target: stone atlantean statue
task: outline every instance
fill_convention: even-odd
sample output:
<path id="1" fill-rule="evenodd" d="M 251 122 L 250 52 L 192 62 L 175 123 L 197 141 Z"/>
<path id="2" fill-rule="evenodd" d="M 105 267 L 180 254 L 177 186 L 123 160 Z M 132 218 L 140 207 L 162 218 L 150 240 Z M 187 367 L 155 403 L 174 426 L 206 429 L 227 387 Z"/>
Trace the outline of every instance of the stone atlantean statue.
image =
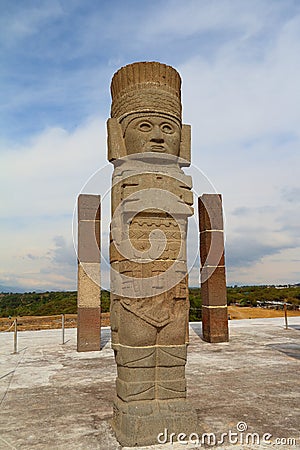
<path id="1" fill-rule="evenodd" d="M 114 166 L 112 185 L 112 213 L 110 255 L 111 269 L 111 319 L 112 341 L 117 367 L 116 394 L 114 405 L 113 426 L 120 444 L 127 446 L 158 444 L 157 436 L 166 429 L 171 433 L 195 433 L 196 421 L 195 414 L 187 404 L 185 370 L 187 352 L 189 307 L 186 250 L 187 219 L 193 214 L 191 185 L 191 177 L 185 175 L 181 167 L 190 165 L 190 126 L 182 125 L 181 110 L 181 79 L 176 70 L 169 66 L 155 62 L 138 62 L 121 68 L 114 76 L 111 85 L 112 102 L 111 117 L 108 121 L 108 159 Z"/>

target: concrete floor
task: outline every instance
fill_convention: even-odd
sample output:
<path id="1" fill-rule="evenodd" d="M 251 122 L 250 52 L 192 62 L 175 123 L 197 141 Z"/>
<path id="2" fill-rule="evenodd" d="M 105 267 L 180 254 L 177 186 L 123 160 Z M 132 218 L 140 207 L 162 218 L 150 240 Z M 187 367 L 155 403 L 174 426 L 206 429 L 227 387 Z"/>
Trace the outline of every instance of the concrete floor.
<path id="1" fill-rule="evenodd" d="M 283 319 L 258 319 L 230 321 L 230 343 L 210 344 L 201 340 L 201 323 L 190 323 L 190 344 L 186 372 L 188 383 L 188 396 L 191 406 L 196 409 L 199 420 L 196 432 L 200 439 L 199 445 L 177 443 L 147 447 L 147 449 L 188 449 L 193 448 L 236 449 L 268 449 L 271 445 L 262 442 L 263 434 L 270 433 L 269 441 L 274 449 L 300 449 L 299 416 L 300 356 L 300 317 L 289 318 L 290 329 L 285 331 Z M 18 354 L 13 354 L 13 333 L 0 333 L 0 449 L 77 449 L 90 449 L 113 450 L 121 449 L 113 434 L 110 426 L 116 369 L 110 343 L 110 330 L 106 328 L 102 330 L 102 352 L 76 353 L 76 329 L 66 329 L 66 343 L 61 346 L 61 330 L 19 332 Z M 245 443 L 246 433 L 257 433 L 260 440 L 260 445 Z M 224 437 L 224 443 L 220 445 L 221 433 L 237 432 L 237 425 L 241 428 L 247 426 L 246 432 Z M 212 436 L 209 444 L 201 445 L 202 433 L 213 433 L 216 438 L 215 446 Z M 239 445 L 233 445 L 237 436 L 240 441 Z M 196 436 L 191 436 L 191 442 L 195 442 Z"/>

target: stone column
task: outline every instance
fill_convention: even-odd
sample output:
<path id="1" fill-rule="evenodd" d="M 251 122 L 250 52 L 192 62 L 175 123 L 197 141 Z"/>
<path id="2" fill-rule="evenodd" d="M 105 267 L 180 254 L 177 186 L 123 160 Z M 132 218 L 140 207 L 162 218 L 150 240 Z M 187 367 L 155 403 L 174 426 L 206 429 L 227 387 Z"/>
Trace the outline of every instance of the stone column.
<path id="1" fill-rule="evenodd" d="M 118 441 L 124 446 L 136 446 L 158 444 L 158 435 L 166 429 L 168 433 L 184 433 L 188 435 L 196 430 L 196 415 L 186 401 L 186 389 L 185 368 L 187 354 L 189 305 L 186 254 L 186 237 L 188 217 L 193 213 L 192 205 L 191 178 L 184 173 L 181 167 L 189 165 L 190 127 L 181 123 L 180 76 L 172 67 L 157 63 L 142 62 L 123 67 L 114 76 L 111 87 L 112 97 L 112 117 L 108 121 L 108 158 L 114 166 L 112 182 L 112 211 L 110 257 L 111 267 L 111 315 L 112 345 L 117 365 L 116 395 L 114 401 L 113 425 Z"/>
<path id="2" fill-rule="evenodd" d="M 202 313 L 202 321 L 203 339 L 208 342 L 228 342 L 228 323 L 227 300 L 224 249 L 223 215 L 222 212 L 222 198 L 220 194 L 203 194 L 198 200 L 198 204 L 200 232 L 201 281 Z"/>
<path id="3" fill-rule="evenodd" d="M 78 282 L 77 311 L 77 351 L 79 352 L 100 350 L 101 320 L 101 313 L 100 296 L 101 292 L 100 283 L 100 195 L 80 194 L 78 198 Z"/>

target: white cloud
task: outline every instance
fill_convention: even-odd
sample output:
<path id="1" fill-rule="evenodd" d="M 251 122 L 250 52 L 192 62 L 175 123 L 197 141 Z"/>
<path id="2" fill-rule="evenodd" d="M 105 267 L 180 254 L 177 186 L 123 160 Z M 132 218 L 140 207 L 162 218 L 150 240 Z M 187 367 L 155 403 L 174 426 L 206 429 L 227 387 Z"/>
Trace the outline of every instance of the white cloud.
<path id="1" fill-rule="evenodd" d="M 287 225 L 300 220 L 299 214 L 287 206 L 282 195 L 283 188 L 289 198 L 294 197 L 299 188 L 299 153 L 300 139 L 298 126 L 300 114 L 300 91 L 298 87 L 300 74 L 300 42 L 299 38 L 300 16 L 296 16 L 279 28 L 271 43 L 261 49 L 259 58 L 248 58 L 241 54 L 241 49 L 245 52 L 252 49 L 253 43 L 236 39 L 219 46 L 217 53 L 209 60 L 200 54 L 180 66 L 183 82 L 183 98 L 185 121 L 192 124 L 193 149 L 192 154 L 194 164 L 203 170 L 210 180 L 223 195 L 228 243 L 228 263 L 234 266 L 228 268 L 228 278 L 239 282 L 256 283 L 267 282 L 276 283 L 279 275 L 279 254 L 282 262 L 280 280 L 298 281 L 295 263 L 292 277 L 290 265 L 286 263 L 292 248 L 299 248 L 299 241 Z M 247 216 L 235 214 L 236 208 L 249 208 Z M 276 269 L 273 273 L 270 269 L 276 263 Z"/>
<path id="2" fill-rule="evenodd" d="M 3 217 L 23 216 L 43 216 L 65 214 L 72 214 L 76 198 L 78 192 L 91 174 L 106 163 L 106 140 L 105 121 L 99 117 L 92 119 L 78 128 L 71 134 L 62 129 L 49 129 L 33 138 L 31 142 L 20 148 L 5 148 L 0 155 L 1 166 L 5 168 L 0 181 L 0 189 L 5 195 L 0 206 L 0 210 Z"/>
<path id="3" fill-rule="evenodd" d="M 1 216 L 6 219 L 1 224 L 0 228 L 2 255 L 0 273 L 0 280 L 8 285 L 14 280 L 19 285 L 29 286 L 34 279 L 40 283 L 40 288 L 58 287 L 65 288 L 76 288 L 76 279 L 74 269 L 67 268 L 71 264 L 73 250 L 72 227 L 72 217 L 78 194 L 94 171 L 107 164 L 106 157 L 106 140 L 105 121 L 98 117 L 90 120 L 72 133 L 68 133 L 62 129 L 50 129 L 35 137 L 32 142 L 21 148 L 6 148 L 0 157 L 0 166 L 5 167 L 0 182 L 0 189 L 2 193 L 2 201 L 0 207 Z M 110 180 L 99 177 L 92 187 L 94 193 L 101 193 Z M 76 253 L 73 257 L 76 266 Z M 61 236 L 60 241 L 55 236 Z"/>
<path id="4" fill-rule="evenodd" d="M 208 32 L 221 33 L 228 30 L 242 32 L 243 37 L 260 30 L 263 24 L 263 15 L 256 14 L 258 9 L 265 14 L 269 9 L 266 2 L 262 2 L 252 1 L 251 4 L 247 3 L 243 3 L 237 0 L 226 1 L 201 0 L 203 1 L 192 0 L 188 0 L 183 3 L 179 0 L 172 0 L 163 3 L 163 8 L 156 8 L 156 14 L 152 15 L 146 19 L 142 29 L 143 30 L 142 37 L 160 38 L 163 36 L 169 39 L 190 36 L 200 33 Z"/>
<path id="5" fill-rule="evenodd" d="M 297 197 L 299 187 L 300 48 L 300 10 L 293 2 L 187 1 L 173 1 L 152 3 L 146 11 L 135 9 L 134 19 L 126 21 L 132 10 L 114 10 L 110 21 L 106 20 L 112 9 L 88 10 L 83 18 L 76 16 L 77 26 L 72 36 L 63 33 L 65 40 L 55 59 L 56 48 L 53 44 L 54 29 L 39 50 L 45 56 L 43 78 L 33 74 L 33 66 L 27 68 L 31 85 L 14 84 L 14 78 L 7 86 L 6 111 L 27 111 L 28 104 L 38 105 L 45 115 L 45 123 L 58 123 L 57 127 L 50 126 L 22 144 L 2 146 L 0 160 L 1 169 L 0 188 L 3 193 L 0 212 L 5 220 L 1 223 L 2 257 L 0 279 L 41 287 L 77 286 L 70 266 L 72 239 L 72 215 L 78 193 L 93 172 L 106 165 L 106 135 L 105 122 L 108 112 L 109 70 L 113 76 L 114 66 L 156 56 L 178 68 L 183 80 L 184 121 L 192 124 L 193 141 L 192 154 L 193 164 L 202 169 L 223 196 L 229 249 L 238 264 L 228 267 L 229 281 L 253 283 L 258 282 L 271 282 L 298 281 L 297 264 L 288 261 L 300 245 L 296 233 L 299 216 L 291 204 Z M 33 7 L 23 18 L 20 10 L 14 16 L 7 42 L 10 46 L 22 36 L 29 37 L 54 18 L 66 16 L 70 21 L 73 9 L 61 10 L 58 2 L 37 12 Z M 105 168 L 90 179 L 84 191 L 104 194 L 110 183 L 111 168 Z M 103 239 L 108 241 L 109 211 L 109 193 L 103 200 Z M 200 184 L 196 171 L 193 176 L 197 195 L 214 190 L 202 177 Z M 99 106 L 99 117 L 92 116 L 75 128 L 75 116 L 84 119 Z M 89 54 L 89 61 L 80 58 L 72 71 L 65 63 Z M 198 278 L 198 267 L 191 272 L 192 285 Z M 47 111 L 54 105 L 61 105 L 56 115 Z M 58 70 L 51 73 L 49 61 L 56 62 Z M 28 120 L 33 123 L 40 118 L 30 114 Z M 53 242 L 54 236 L 62 236 L 62 242 Z M 75 42 L 79 45 L 70 53 L 65 49 L 71 49 Z M 70 104 L 76 116 L 68 115 Z M 68 31 L 60 21 L 61 31 Z M 107 266 L 103 278 L 107 280 Z"/>
<path id="6" fill-rule="evenodd" d="M 183 77 L 183 92 L 184 104 L 187 120 L 193 122 L 199 130 L 195 136 L 197 144 L 207 147 L 213 145 L 231 142 L 245 142 L 250 139 L 264 137 L 271 133 L 279 134 L 292 132 L 299 137 L 298 125 L 300 97 L 300 91 L 298 87 L 298 81 L 300 74 L 300 43 L 297 26 L 300 29 L 300 16 L 283 30 L 273 48 L 268 51 L 261 60 L 247 62 L 242 60 L 239 51 L 239 47 L 236 41 L 230 43 L 213 62 L 209 62 L 199 57 L 193 59 L 179 67 Z M 282 49 L 283 40 L 286 44 Z"/>
<path id="7" fill-rule="evenodd" d="M 19 8 L 13 7 L 17 5 L 7 5 L 7 7 L 3 6 L 1 24 L 1 34 L 3 38 L 5 38 L 4 42 L 10 45 L 23 38 L 37 33 L 49 20 L 56 19 L 62 15 L 63 11 L 58 0 L 55 0 L 51 2 L 45 2 L 41 5 L 37 6 L 26 4 L 26 12 Z"/>

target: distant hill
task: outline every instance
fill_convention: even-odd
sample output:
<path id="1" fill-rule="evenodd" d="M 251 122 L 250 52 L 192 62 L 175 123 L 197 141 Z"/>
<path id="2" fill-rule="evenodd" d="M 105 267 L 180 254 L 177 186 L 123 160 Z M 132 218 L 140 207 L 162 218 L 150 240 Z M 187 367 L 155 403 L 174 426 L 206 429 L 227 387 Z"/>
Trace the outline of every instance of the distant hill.
<path id="1" fill-rule="evenodd" d="M 23 293 L 27 290 L 26 289 L 15 287 L 3 285 L 0 285 L 0 293 Z"/>
<path id="2" fill-rule="evenodd" d="M 71 291 L 67 292 L 47 292 L 41 293 L 37 292 L 23 293 L 0 293 L 0 317 L 19 316 L 23 316 L 27 315 L 32 316 L 37 316 L 63 314 L 77 314 L 77 292 Z M 109 312 L 109 293 L 103 290 L 101 296 L 102 312 Z"/>
<path id="3" fill-rule="evenodd" d="M 63 314 L 77 314 L 77 291 L 67 291 L 65 292 L 40 292 L 18 293 L 0 293 L 0 317 L 19 316 L 37 316 Z M 279 289 L 275 286 L 236 286 L 227 288 L 227 298 L 228 304 L 237 304 L 241 306 L 256 306 L 265 302 L 286 302 L 296 306 L 300 305 L 300 286 L 294 285 L 290 287 L 283 287 Z M 201 295 L 201 290 L 198 288 L 189 288 L 190 312 L 190 320 L 193 321 L 201 320 L 201 308 L 202 304 Z M 110 303 L 108 291 L 102 290 L 101 295 L 101 306 L 102 312 L 109 312 L 109 307 Z"/>

